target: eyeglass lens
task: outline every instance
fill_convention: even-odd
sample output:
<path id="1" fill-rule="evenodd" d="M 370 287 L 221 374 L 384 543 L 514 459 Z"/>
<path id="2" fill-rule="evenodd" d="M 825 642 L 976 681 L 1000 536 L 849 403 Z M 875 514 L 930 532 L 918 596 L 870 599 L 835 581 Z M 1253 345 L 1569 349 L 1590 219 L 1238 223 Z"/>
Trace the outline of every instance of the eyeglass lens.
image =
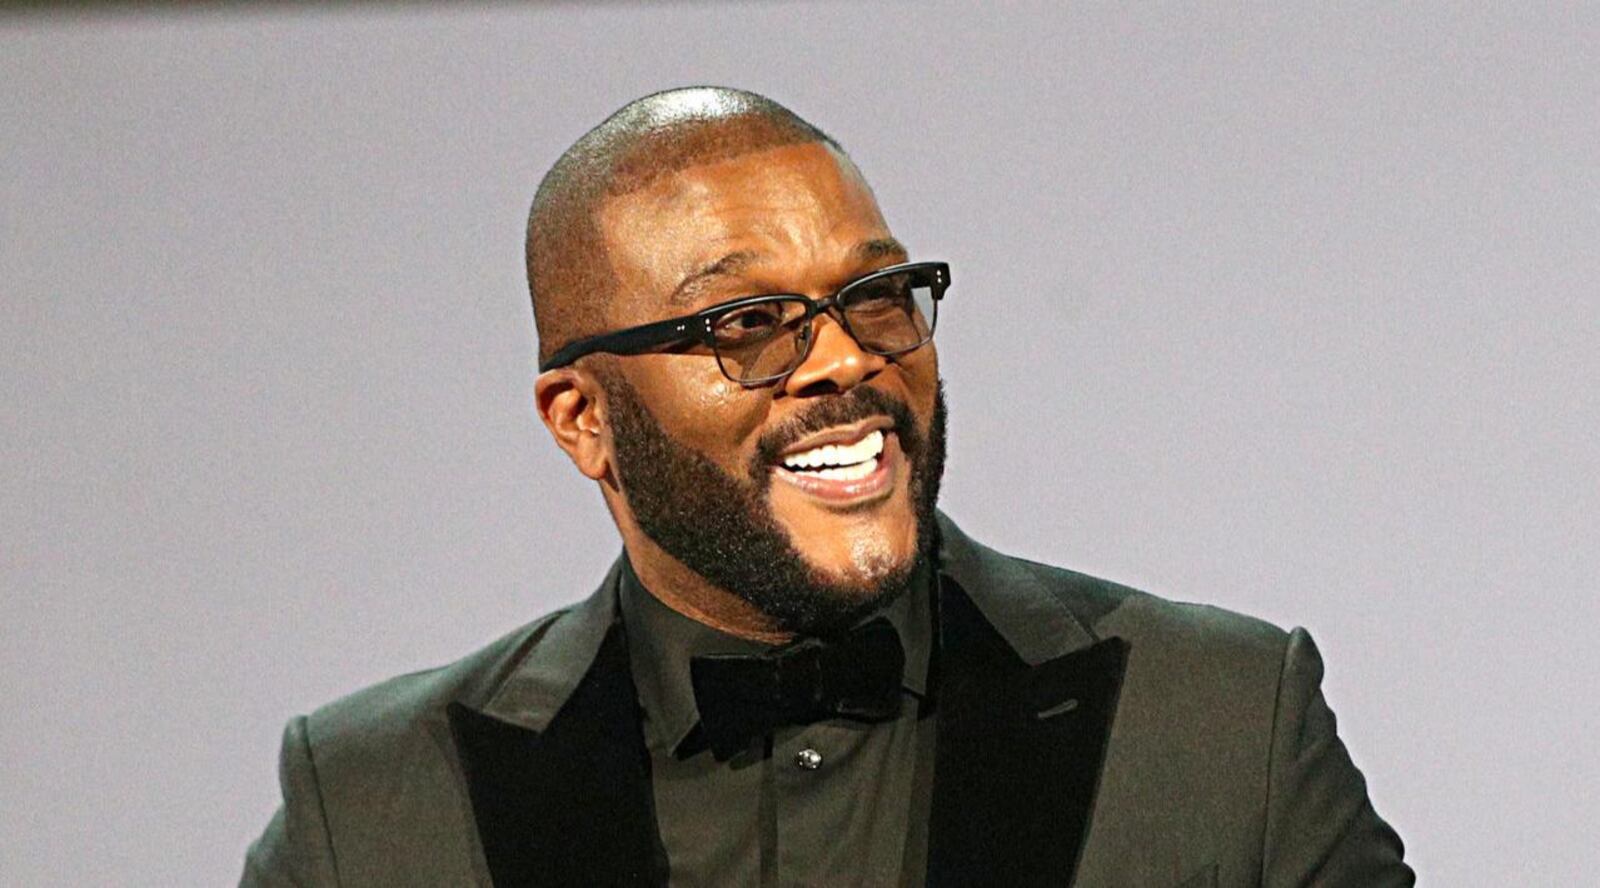
<path id="1" fill-rule="evenodd" d="M 839 292 L 836 307 L 848 331 L 865 351 L 889 356 L 913 350 L 931 339 L 936 320 L 936 274 L 930 269 L 914 268 L 857 281 Z M 713 323 L 714 344 L 719 363 L 727 377 L 745 384 L 779 378 L 795 369 L 806 355 L 811 329 L 805 299 L 782 296 L 727 312 Z"/>

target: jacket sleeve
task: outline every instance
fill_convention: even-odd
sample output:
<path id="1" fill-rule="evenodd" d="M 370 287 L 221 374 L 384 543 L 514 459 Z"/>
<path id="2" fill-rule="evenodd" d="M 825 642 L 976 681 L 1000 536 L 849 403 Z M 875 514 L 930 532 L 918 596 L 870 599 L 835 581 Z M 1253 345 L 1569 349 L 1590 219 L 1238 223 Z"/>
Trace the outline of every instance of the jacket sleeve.
<path id="1" fill-rule="evenodd" d="M 1403 845 L 1397 834 L 1376 813 L 1368 797 L 1365 781 L 1338 737 L 1335 718 L 1320 689 L 1324 666 L 1314 642 L 1305 630 L 1297 627 L 1289 637 L 1280 679 L 1272 745 L 1263 858 L 1263 886 L 1361 886 L 1412 886 L 1416 877 L 1403 860 Z"/>
<path id="2" fill-rule="evenodd" d="M 280 779 L 283 801 L 261 836 L 248 850 L 240 883 L 241 888 L 319 888 L 339 885 L 333 853 L 304 716 L 291 719 L 285 729 L 280 756 Z"/>

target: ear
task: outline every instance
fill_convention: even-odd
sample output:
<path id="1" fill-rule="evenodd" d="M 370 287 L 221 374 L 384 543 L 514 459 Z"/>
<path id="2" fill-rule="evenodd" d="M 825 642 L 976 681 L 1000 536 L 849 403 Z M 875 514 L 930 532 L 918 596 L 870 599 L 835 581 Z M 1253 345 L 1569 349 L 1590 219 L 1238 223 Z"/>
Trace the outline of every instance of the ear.
<path id="1" fill-rule="evenodd" d="M 535 383 L 535 400 L 537 412 L 557 444 L 572 460 L 581 473 L 594 480 L 601 480 L 608 474 L 609 454 L 603 431 L 605 420 L 600 386 L 592 376 L 570 367 L 548 370 L 538 376 Z"/>

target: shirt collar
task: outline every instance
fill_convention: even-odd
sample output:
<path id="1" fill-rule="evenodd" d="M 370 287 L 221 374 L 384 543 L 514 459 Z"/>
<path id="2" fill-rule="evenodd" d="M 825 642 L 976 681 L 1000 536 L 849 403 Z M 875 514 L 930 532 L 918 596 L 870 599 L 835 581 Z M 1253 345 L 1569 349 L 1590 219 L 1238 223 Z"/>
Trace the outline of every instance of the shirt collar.
<path id="1" fill-rule="evenodd" d="M 624 554 L 619 589 L 619 603 L 630 656 L 630 667 L 643 711 L 643 728 L 648 746 L 656 750 L 674 752 L 699 722 L 690 673 L 690 658 L 703 654 L 722 653 L 742 654 L 762 652 L 775 646 L 734 636 L 694 620 L 668 607 L 642 585 Z M 872 616 L 885 616 L 899 633 L 905 654 L 904 689 L 919 699 L 925 695 L 933 635 L 931 597 L 933 587 L 929 570 L 919 564 L 909 592 Z"/>

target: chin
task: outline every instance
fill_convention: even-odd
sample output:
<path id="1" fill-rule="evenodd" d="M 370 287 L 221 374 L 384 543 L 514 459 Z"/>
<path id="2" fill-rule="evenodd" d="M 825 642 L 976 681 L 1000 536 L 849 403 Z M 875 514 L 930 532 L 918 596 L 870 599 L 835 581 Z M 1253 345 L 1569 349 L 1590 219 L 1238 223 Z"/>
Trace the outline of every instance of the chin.
<path id="1" fill-rule="evenodd" d="M 885 580 L 905 572 L 914 562 L 917 557 L 915 524 L 905 529 L 855 526 L 842 531 L 836 539 L 836 545 L 829 546 L 823 551 L 800 549 L 811 567 L 830 584 L 860 588 L 864 596 Z"/>

